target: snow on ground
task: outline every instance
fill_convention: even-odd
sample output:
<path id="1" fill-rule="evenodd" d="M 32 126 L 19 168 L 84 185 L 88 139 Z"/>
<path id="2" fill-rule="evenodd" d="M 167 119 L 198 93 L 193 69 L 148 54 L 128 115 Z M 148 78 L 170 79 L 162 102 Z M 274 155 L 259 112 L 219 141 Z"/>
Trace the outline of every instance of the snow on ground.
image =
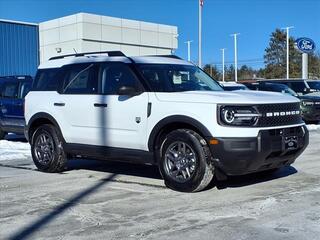
<path id="1" fill-rule="evenodd" d="M 30 146 L 28 143 L 22 142 L 11 141 L 5 140 L 1 140 L 0 143 L 0 161 L 8 160 L 21 159 L 28 159 L 30 156 Z"/>
<path id="2" fill-rule="evenodd" d="M 309 131 L 320 131 L 320 124 L 317 125 L 313 124 L 309 124 L 311 125 L 307 125 Z"/>

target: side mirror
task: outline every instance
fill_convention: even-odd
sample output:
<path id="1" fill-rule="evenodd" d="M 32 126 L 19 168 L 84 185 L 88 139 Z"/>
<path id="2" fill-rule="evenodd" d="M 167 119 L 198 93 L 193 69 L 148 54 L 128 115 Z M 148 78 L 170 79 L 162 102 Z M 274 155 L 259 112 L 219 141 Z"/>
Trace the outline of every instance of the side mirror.
<path id="1" fill-rule="evenodd" d="M 137 90 L 133 87 L 129 86 L 123 86 L 119 88 L 118 91 L 118 95 L 133 96 L 137 95 L 138 94 Z"/>

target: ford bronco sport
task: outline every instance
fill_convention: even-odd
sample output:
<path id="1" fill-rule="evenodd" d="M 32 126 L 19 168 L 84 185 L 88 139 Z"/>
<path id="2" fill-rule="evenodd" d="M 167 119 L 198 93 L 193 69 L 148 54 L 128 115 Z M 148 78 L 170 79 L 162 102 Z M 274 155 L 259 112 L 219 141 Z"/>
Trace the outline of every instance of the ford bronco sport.
<path id="1" fill-rule="evenodd" d="M 197 67 L 174 56 L 161 56 L 127 57 L 121 52 L 105 52 L 103 53 L 85 53 L 55 57 L 40 65 L 31 91 L 26 98 L 25 114 L 27 125 L 25 133 L 31 145 L 32 156 L 35 164 L 41 171 L 50 172 L 64 171 L 68 157 L 82 157 L 98 159 L 118 160 L 158 165 L 166 185 L 174 190 L 190 192 L 200 191 L 210 183 L 214 175 L 219 179 L 229 175 L 239 175 L 275 169 L 292 164 L 308 145 L 308 131 L 300 115 L 299 99 L 278 93 L 245 91 L 225 92 L 218 83 Z"/>

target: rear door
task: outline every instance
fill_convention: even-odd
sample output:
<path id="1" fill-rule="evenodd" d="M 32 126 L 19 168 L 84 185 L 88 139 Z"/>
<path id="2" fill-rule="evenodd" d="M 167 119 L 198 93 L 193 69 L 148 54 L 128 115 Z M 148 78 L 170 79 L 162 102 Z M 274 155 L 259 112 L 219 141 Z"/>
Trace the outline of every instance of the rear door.
<path id="1" fill-rule="evenodd" d="M 60 126 L 63 133 L 64 137 L 68 143 L 73 143 L 91 145 L 99 145 L 100 128 L 99 130 L 97 123 L 99 115 L 98 108 L 93 105 L 99 101 L 100 97 L 98 93 L 98 79 L 96 75 L 96 69 L 97 65 L 89 63 L 90 64 L 77 64 L 66 66 L 63 68 L 61 76 L 61 84 L 59 92 L 60 94 L 56 97 L 53 108 L 54 107 L 55 116 L 59 116 L 59 119 L 62 124 Z"/>

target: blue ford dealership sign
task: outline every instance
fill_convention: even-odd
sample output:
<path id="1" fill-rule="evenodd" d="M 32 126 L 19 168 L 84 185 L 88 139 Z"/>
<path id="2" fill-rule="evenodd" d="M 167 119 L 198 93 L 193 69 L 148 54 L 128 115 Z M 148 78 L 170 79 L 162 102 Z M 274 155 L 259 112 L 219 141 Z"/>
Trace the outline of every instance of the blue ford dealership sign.
<path id="1" fill-rule="evenodd" d="M 303 37 L 304 38 L 298 38 L 295 42 L 296 47 L 302 52 L 305 53 L 311 53 L 315 50 L 316 46 L 314 41 L 312 39 Z"/>

